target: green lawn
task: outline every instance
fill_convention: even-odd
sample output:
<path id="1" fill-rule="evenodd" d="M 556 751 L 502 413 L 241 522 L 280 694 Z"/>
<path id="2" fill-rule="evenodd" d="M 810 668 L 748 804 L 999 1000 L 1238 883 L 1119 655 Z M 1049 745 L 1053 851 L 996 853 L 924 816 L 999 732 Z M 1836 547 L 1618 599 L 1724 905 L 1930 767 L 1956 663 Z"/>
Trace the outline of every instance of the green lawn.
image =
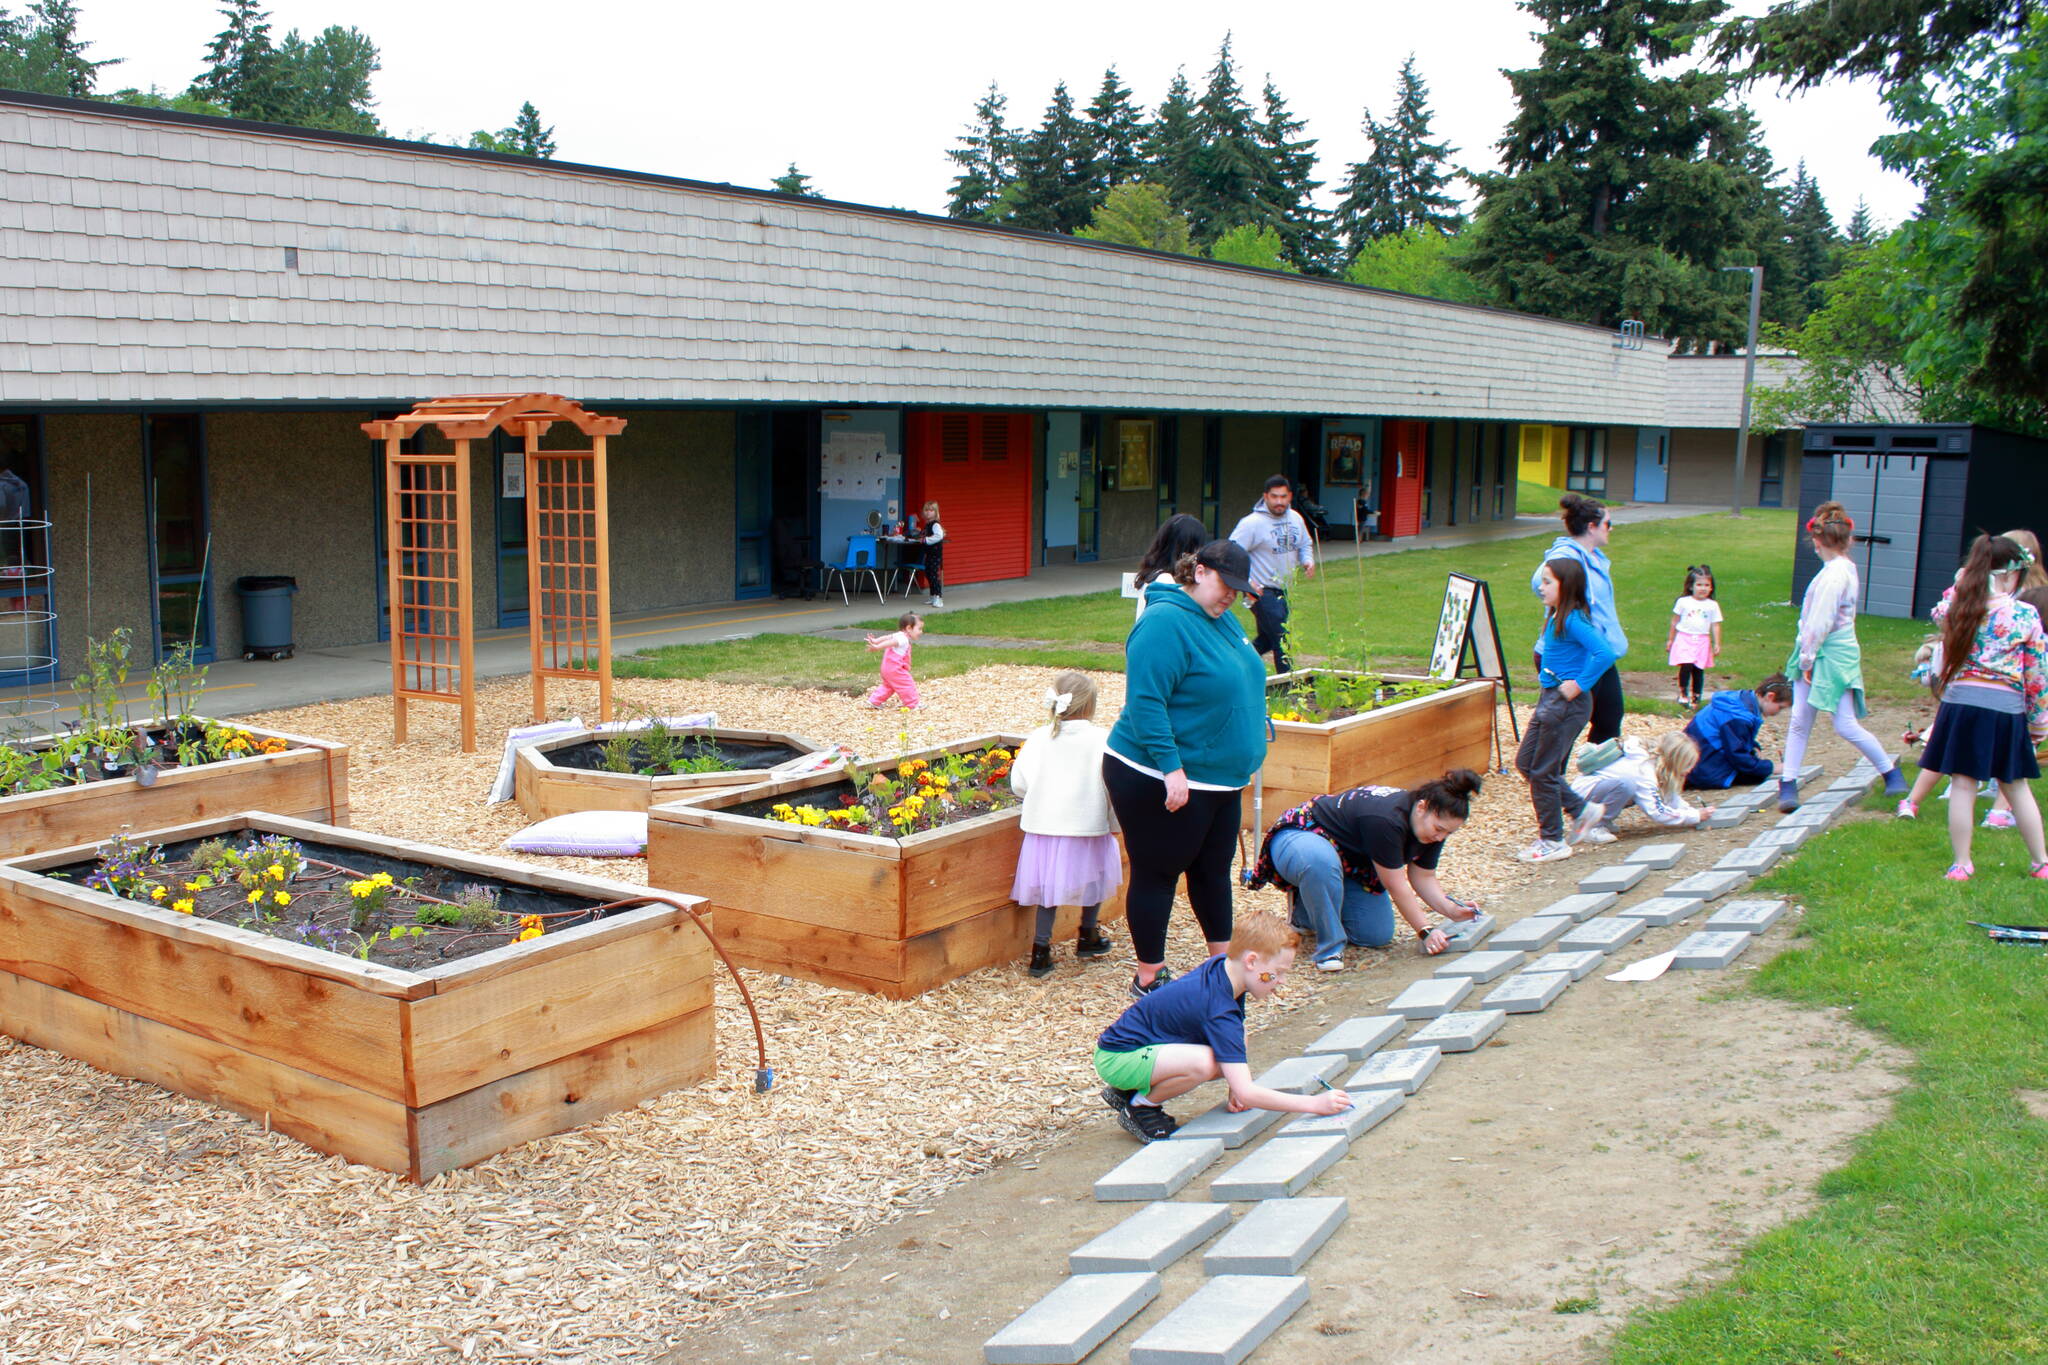
<path id="1" fill-rule="evenodd" d="M 1565 495 L 1565 490 L 1525 480 L 1518 483 L 1517 492 L 1517 515 L 1556 518 L 1559 512 L 1559 503 Z"/>
<path id="2" fill-rule="evenodd" d="M 1663 646 L 1673 600 L 1681 593 L 1687 566 L 1705 559 L 1713 567 L 1724 615 L 1724 653 L 1712 679 L 1713 686 L 1747 686 L 1782 666 L 1792 641 L 1796 614 L 1789 603 L 1794 512 L 1775 509 L 1749 512 L 1739 519 L 1721 514 L 1618 528 L 1609 548 L 1616 565 L 1618 608 L 1633 643 L 1624 670 L 1658 674 L 1668 673 Z M 1530 681 L 1529 649 L 1540 623 L 1540 605 L 1526 585 L 1553 536 L 1546 534 L 1462 547 L 1415 550 L 1343 561 L 1290 590 L 1294 653 L 1375 668 L 1417 668 L 1427 662 L 1447 573 L 1456 570 L 1489 580 L 1500 616 L 1502 642 L 1518 685 Z M 1132 623 L 1132 603 L 1113 590 L 1095 594 L 932 614 L 927 627 L 937 632 L 1076 644 L 1120 644 Z M 1870 617 L 1859 622 L 1868 691 L 1873 700 L 1914 701 L 1925 693 L 1905 675 L 1925 627 L 1912 622 Z M 1095 658 L 1094 668 L 1120 667 L 1116 655 Z M 893 628 L 893 619 L 871 623 L 871 628 Z M 1670 690 L 1659 686 L 1649 697 L 1667 697 Z"/>
<path id="3" fill-rule="evenodd" d="M 2016 832 L 1978 831 L 1973 851 L 1978 874 L 1968 885 L 1939 880 L 1950 859 L 1938 800 L 1917 824 L 1867 820 L 1825 835 L 1757 888 L 1805 904 L 1804 942 L 1756 973 L 1756 988 L 1806 1006 L 1847 1008 L 1856 1021 L 1915 1054 L 1910 1083 L 1887 1120 L 1859 1141 L 1849 1162 L 1822 1180 L 1817 1211 L 1754 1242 L 1725 1284 L 1670 1308 L 1638 1315 L 1625 1326 L 1612 1350 L 1613 1365 L 1780 1365 L 1784 1362 L 1847 1362 L 1853 1365 L 1937 1365 L 2048 1360 L 2048 1122 L 2026 1109 L 2021 1091 L 2048 1103 L 2048 964 L 2041 949 L 1991 944 L 1966 919 L 2030 924 L 2045 921 L 2040 884 L 2023 879 L 2027 858 Z"/>
<path id="4" fill-rule="evenodd" d="M 732 641 L 662 647 L 615 659 L 614 670 L 618 677 L 685 678 L 773 685 L 867 690 L 878 678 L 878 657 L 859 642 L 825 639 L 814 636 L 770 633 Z M 987 664 L 1017 663 L 1046 668 L 1121 669 L 1121 655 L 1057 649 L 994 649 L 920 645 L 916 652 L 915 674 L 921 679 L 956 675 Z"/>

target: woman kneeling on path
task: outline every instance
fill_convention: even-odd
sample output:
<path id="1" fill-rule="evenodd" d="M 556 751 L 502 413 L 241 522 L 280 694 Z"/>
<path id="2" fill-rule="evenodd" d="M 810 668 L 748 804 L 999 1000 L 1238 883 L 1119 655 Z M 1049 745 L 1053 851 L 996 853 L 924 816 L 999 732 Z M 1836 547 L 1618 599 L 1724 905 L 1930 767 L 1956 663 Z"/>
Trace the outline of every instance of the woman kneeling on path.
<path id="1" fill-rule="evenodd" d="M 1250 882 L 1253 887 L 1271 884 L 1292 892 L 1297 927 L 1304 918 L 1317 936 L 1314 963 L 1322 971 L 1342 971 L 1344 946 L 1386 947 L 1393 939 L 1395 909 L 1433 955 L 1447 946 L 1442 930 L 1429 926 L 1426 912 L 1433 910 L 1457 922 L 1473 919 L 1479 905 L 1455 900 L 1445 893 L 1435 873 L 1445 840 L 1466 823 L 1472 798 L 1481 790 L 1481 777 L 1470 769 L 1456 769 L 1411 791 L 1387 786 L 1364 786 L 1315 798 L 1283 814 L 1268 833 Z"/>
<path id="2" fill-rule="evenodd" d="M 1173 977 L 1163 966 L 1175 885 L 1185 876 L 1189 900 L 1213 955 L 1224 952 L 1231 938 L 1233 902 L 1230 868 L 1241 818 L 1241 793 L 1265 759 L 1265 668 L 1229 611 L 1239 592 L 1250 592 L 1248 552 L 1230 541 L 1212 541 L 1176 564 L 1177 587 L 1157 583 L 1146 587 L 1147 609 L 1128 637 L 1126 699 L 1108 740 L 1101 771 L 1131 864 L 1126 913 L 1138 965 L 1130 990 L 1138 997 Z"/>

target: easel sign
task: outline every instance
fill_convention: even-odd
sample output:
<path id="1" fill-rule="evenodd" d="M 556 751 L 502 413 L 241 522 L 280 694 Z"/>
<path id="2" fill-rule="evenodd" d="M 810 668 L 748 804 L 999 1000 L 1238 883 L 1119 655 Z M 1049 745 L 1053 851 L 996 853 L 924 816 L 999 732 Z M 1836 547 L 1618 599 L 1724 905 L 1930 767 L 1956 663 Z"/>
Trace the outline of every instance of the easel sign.
<path id="1" fill-rule="evenodd" d="M 1507 699 L 1512 731 L 1519 743 L 1519 725 L 1514 713 L 1511 686 L 1488 582 L 1455 572 L 1449 574 L 1430 662 L 1429 676 L 1450 682 L 1470 675 L 1499 682 Z"/>

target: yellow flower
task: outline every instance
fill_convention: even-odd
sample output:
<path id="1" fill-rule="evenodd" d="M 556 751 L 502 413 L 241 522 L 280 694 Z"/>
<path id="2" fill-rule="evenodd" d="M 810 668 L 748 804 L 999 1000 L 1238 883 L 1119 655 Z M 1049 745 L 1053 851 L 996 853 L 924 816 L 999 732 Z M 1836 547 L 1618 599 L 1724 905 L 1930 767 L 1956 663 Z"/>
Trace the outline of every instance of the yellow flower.
<path id="1" fill-rule="evenodd" d="M 249 891 L 247 898 L 248 903 L 253 904 L 257 903 L 261 898 L 263 893 L 260 889 Z"/>
<path id="2" fill-rule="evenodd" d="M 160 901 L 164 899 L 168 893 L 166 888 L 160 885 L 156 885 L 151 887 L 150 896 L 152 900 Z"/>
<path id="3" fill-rule="evenodd" d="M 542 935 L 542 929 L 538 927 L 522 929 L 517 937 L 517 941 L 523 942 Z"/>
<path id="4" fill-rule="evenodd" d="M 291 895 L 283 891 L 279 891 L 274 894 L 274 903 L 279 906 L 287 906 L 291 903 L 292 899 Z"/>
<path id="5" fill-rule="evenodd" d="M 185 884 L 185 890 L 195 892 L 210 889 L 213 884 L 210 878 L 201 874 Z"/>
<path id="6" fill-rule="evenodd" d="M 274 864 L 266 868 L 265 875 L 271 879 L 281 881 L 285 879 L 286 875 L 285 869 L 282 865 Z"/>
<path id="7" fill-rule="evenodd" d="M 184 914 L 194 914 L 194 901 L 189 898 L 182 898 L 173 902 L 172 907 L 174 911 Z"/>
<path id="8" fill-rule="evenodd" d="M 539 934 L 544 928 L 544 922 L 540 915 L 530 914 L 520 918 L 519 927 L 524 931 L 528 931 L 532 934 Z"/>

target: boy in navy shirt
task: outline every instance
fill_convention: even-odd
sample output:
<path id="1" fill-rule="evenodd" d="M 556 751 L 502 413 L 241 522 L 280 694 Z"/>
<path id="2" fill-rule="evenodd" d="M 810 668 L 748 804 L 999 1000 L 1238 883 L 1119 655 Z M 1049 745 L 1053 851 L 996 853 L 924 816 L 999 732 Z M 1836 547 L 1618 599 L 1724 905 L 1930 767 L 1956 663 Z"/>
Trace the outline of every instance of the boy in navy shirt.
<path id="1" fill-rule="evenodd" d="M 1697 744 L 1701 757 L 1685 779 L 1685 787 L 1699 789 L 1725 789 L 1738 782 L 1761 783 L 1773 776 L 1774 764 L 1758 752 L 1757 736 L 1763 721 L 1780 713 L 1792 702 L 1792 686 L 1783 675 L 1773 674 L 1750 691 L 1721 691 L 1713 693 L 1685 727 L 1685 734 Z"/>
<path id="2" fill-rule="evenodd" d="M 1144 1143 L 1170 1138 L 1178 1126 L 1162 1104 L 1208 1081 L 1222 1079 L 1228 1084 L 1230 1112 L 1256 1108 L 1330 1116 L 1352 1106 L 1348 1095 L 1336 1089 L 1305 1097 L 1273 1090 L 1253 1083 L 1244 1042 L 1244 995 L 1266 1000 L 1291 968 L 1300 936 L 1283 921 L 1265 912 L 1240 915 L 1227 952 L 1142 997 L 1098 1037 L 1095 1071 L 1107 1083 L 1102 1093 L 1125 1130 Z"/>

